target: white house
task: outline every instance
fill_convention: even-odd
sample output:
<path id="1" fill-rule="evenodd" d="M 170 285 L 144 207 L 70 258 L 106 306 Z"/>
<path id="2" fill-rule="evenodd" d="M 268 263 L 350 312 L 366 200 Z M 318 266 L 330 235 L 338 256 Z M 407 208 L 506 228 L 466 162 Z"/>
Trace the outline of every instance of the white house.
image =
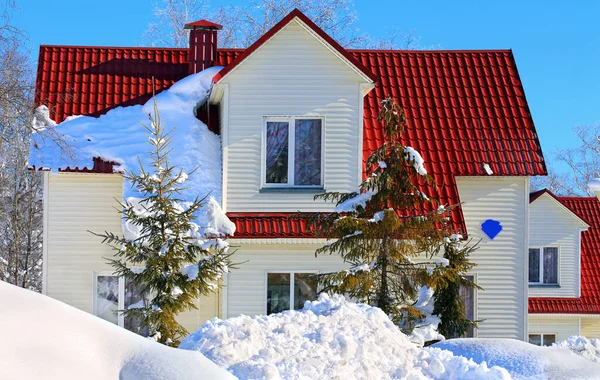
<path id="1" fill-rule="evenodd" d="M 597 198 L 567 197 L 558 197 L 548 190 L 542 190 L 531 194 L 529 254 L 529 342 L 547 345 L 574 335 L 581 335 L 591 338 L 600 338 L 600 286 L 598 280 L 600 273 L 600 203 Z"/>
<path id="2" fill-rule="evenodd" d="M 226 277 L 216 296 L 199 300 L 199 310 L 181 318 L 190 330 L 212 316 L 228 317 L 268 313 L 301 306 L 303 301 L 315 297 L 315 288 L 305 274 L 346 268 L 344 263 L 336 256 L 314 256 L 315 249 L 323 245 L 325 240 L 315 237 L 306 221 L 287 218 L 297 212 L 331 211 L 333 205 L 312 200 L 315 193 L 325 191 L 353 191 L 362 179 L 364 160 L 383 140 L 377 117 L 380 101 L 388 95 L 394 97 L 406 111 L 408 126 L 402 142 L 419 150 L 438 187 L 422 189 L 443 204 L 462 204 L 450 216 L 455 229 L 482 242 L 472 258 L 478 265 L 471 275 L 484 290 L 466 295 L 470 315 L 481 321 L 475 336 L 528 339 L 528 253 L 530 242 L 529 176 L 546 174 L 544 159 L 511 50 L 461 51 L 346 50 L 296 9 L 247 49 L 217 49 L 218 25 L 204 21 L 186 25 L 191 29 L 190 49 L 41 46 L 36 89 L 37 102 L 49 105 L 51 118 L 61 123 L 69 114 L 99 116 L 117 107 L 145 103 L 152 95 L 152 81 L 161 90 L 187 75 L 214 66 L 225 66 L 215 77 L 208 101 L 196 113 L 213 132 L 220 134 L 222 153 L 222 208 L 238 228 L 230 243 L 239 247 L 234 260 L 245 263 Z M 108 163 L 97 160 L 91 169 L 56 167 L 45 175 L 44 293 L 91 313 L 101 313 L 97 305 L 109 302 L 122 306 L 135 301 L 135 292 L 112 275 L 104 257 L 113 254 L 86 231 L 91 230 L 120 230 L 120 221 L 113 200 L 122 196 L 123 179 Z M 126 326 L 128 322 L 112 317 L 115 322 Z M 569 295 L 575 297 L 573 279 Z"/>

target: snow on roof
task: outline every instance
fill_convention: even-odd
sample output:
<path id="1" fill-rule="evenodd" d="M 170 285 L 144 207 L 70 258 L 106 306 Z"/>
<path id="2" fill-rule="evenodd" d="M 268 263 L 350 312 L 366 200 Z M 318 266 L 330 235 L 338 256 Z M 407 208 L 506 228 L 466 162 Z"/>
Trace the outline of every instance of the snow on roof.
<path id="1" fill-rule="evenodd" d="M 488 367 L 485 363 L 477 364 L 469 360 L 438 349 L 423 350 L 411 342 L 380 309 L 366 305 L 348 302 L 341 296 L 329 297 L 323 293 L 318 301 L 306 302 L 302 310 L 256 317 L 242 316 L 225 320 L 212 319 L 182 341 L 180 348 L 199 351 L 240 378 L 249 379 L 334 379 L 407 379 L 509 379 L 508 373 L 503 369 L 496 367 Z"/>
<path id="2" fill-rule="evenodd" d="M 88 116 L 72 116 L 56 126 L 48 118 L 46 128 L 53 128 L 64 136 L 73 147 L 72 156 L 61 151 L 58 145 L 39 134 L 35 135 L 31 151 L 29 164 L 38 167 L 48 167 L 55 171 L 66 166 L 86 167 L 96 157 L 121 164 L 120 168 L 136 172 L 139 170 L 138 156 L 145 168 L 150 168 L 148 153 L 152 147 L 148 144 L 148 133 L 141 123 L 149 124 L 148 115 L 153 113 L 154 100 L 150 99 L 145 105 L 138 105 L 116 108 L 97 118 Z M 221 154 L 220 137 L 208 130 L 207 126 L 195 117 L 194 110 L 206 100 L 214 76 L 222 67 L 214 67 L 186 77 L 156 95 L 155 99 L 160 114 L 161 122 L 167 130 L 172 130 L 170 162 L 188 173 L 197 168 L 187 183 L 187 188 L 182 195 L 186 198 L 202 197 L 210 192 L 215 199 L 220 202 L 221 196 Z M 36 114 L 47 116 L 47 109 L 39 109 Z M 38 129 L 43 129 L 40 123 L 44 118 L 40 117 L 36 119 Z M 125 195 L 132 195 L 130 188 L 126 184 Z"/>
<path id="3" fill-rule="evenodd" d="M 78 379 L 98 380 L 111 379 L 134 380 L 140 379 L 151 380 L 235 379 L 228 372 L 220 368 L 200 353 L 174 349 L 149 340 L 92 315 L 40 294 L 13 286 L 0 281 L 0 298 L 2 302 L 2 311 L 0 315 L 0 326 L 5 327 L 0 345 L 0 377 L 7 379 L 20 379 L 73 380 Z"/>

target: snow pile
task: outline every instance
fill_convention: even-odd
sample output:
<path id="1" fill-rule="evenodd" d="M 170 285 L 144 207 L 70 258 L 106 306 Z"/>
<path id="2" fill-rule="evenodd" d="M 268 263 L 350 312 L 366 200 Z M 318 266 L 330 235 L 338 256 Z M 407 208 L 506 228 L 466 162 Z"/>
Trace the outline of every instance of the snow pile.
<path id="1" fill-rule="evenodd" d="M 198 351 L 239 377 L 246 379 L 392 379 L 463 379 L 467 378 L 486 379 L 509 379 L 507 372 L 500 368 L 491 368 L 441 350 L 422 350 L 412 343 L 379 308 L 347 302 L 343 297 L 321 295 L 318 301 L 307 302 L 302 310 L 255 317 L 242 316 L 226 320 L 213 319 L 205 324 L 181 343 L 180 348 Z"/>
<path id="2" fill-rule="evenodd" d="M 422 347 L 425 343 L 429 341 L 443 340 L 446 338 L 437 331 L 438 327 L 441 322 L 440 318 L 434 315 L 433 316 L 434 302 L 433 296 L 434 294 L 434 290 L 426 286 L 422 286 L 419 290 L 418 300 L 413 306 L 427 316 L 423 320 L 419 321 L 413 329 L 409 339 L 414 343 Z"/>
<path id="3" fill-rule="evenodd" d="M 594 362 L 600 362 L 600 339 L 588 339 L 584 337 L 580 336 L 570 336 L 567 340 L 553 344 L 553 347 L 556 347 L 566 349 L 578 355 L 588 359 Z"/>
<path id="4" fill-rule="evenodd" d="M 478 339 L 469 338 L 465 339 L 452 339 L 437 343 L 426 350 L 440 349 L 450 351 L 455 355 L 459 355 L 478 363 L 485 363 L 489 366 L 496 366 L 504 368 L 509 372 L 513 379 L 550 379 L 554 380 L 589 379 L 597 379 L 600 372 L 600 365 L 579 356 L 567 350 L 556 347 L 542 347 L 512 339 Z"/>
<path id="5" fill-rule="evenodd" d="M 73 146 L 73 157 L 64 154 L 54 142 L 35 134 L 30 157 L 30 165 L 49 167 L 54 170 L 68 166 L 91 167 L 93 157 L 99 157 L 107 161 L 114 161 L 120 163 L 120 169 L 139 171 L 138 156 L 145 168 L 150 168 L 148 133 L 141 123 L 150 124 L 148 115 L 153 113 L 154 102 L 151 98 L 144 106 L 139 105 L 116 108 L 97 118 L 85 116 L 71 117 L 54 127 L 53 123 L 48 117 L 47 108 L 41 106 L 36 112 L 36 127 L 40 129 L 53 127 Z M 162 123 L 167 131 L 172 129 L 170 163 L 189 173 L 198 168 L 190 177 L 187 188 L 182 194 L 184 198 L 202 197 L 209 193 L 220 203 L 221 197 L 221 154 L 220 137 L 209 131 L 207 127 L 194 116 L 195 109 L 206 101 L 213 78 L 223 67 L 214 67 L 182 79 L 155 97 Z M 126 184 L 125 196 L 136 196 Z"/>
<path id="6" fill-rule="evenodd" d="M 233 379 L 234 377 L 199 353 L 169 348 L 132 333 L 108 322 L 43 295 L 19 288 L 0 281 L 0 298 L 2 302 L 2 311 L 0 315 L 0 326 L 4 326 L 0 343 L 0 378 L 14 380 L 47 379 L 73 380 L 78 379 L 98 380 L 111 379 L 134 380 L 141 379 L 150 380 L 169 379 L 173 380 L 196 379 Z"/>

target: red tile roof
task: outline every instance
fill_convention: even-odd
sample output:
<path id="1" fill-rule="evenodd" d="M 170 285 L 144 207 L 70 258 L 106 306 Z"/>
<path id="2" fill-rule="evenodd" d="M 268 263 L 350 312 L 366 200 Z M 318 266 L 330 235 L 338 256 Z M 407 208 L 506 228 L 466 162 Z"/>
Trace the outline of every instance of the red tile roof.
<path id="1" fill-rule="evenodd" d="M 189 66 L 188 61 L 189 50 L 174 48 L 108 47 L 62 46 L 41 45 L 40 49 L 36 85 L 36 104 L 47 104 L 50 109 L 50 117 L 60 123 L 67 117 L 73 115 L 82 115 L 99 116 L 118 106 L 125 106 L 143 104 L 151 98 L 154 78 L 156 92 L 160 92 L 182 78 L 188 75 Z M 218 49 L 217 65 L 226 66 L 243 50 L 238 49 Z"/>
<path id="2" fill-rule="evenodd" d="M 444 204 L 455 204 L 460 202 L 454 176 L 487 176 L 484 165 L 488 163 L 495 175 L 508 176 L 547 175 L 542 152 L 511 50 L 485 51 L 401 51 L 349 50 L 345 53 L 358 67 L 377 76 L 376 88 L 365 97 L 363 159 L 384 141 L 377 119 L 380 101 L 390 95 L 405 108 L 408 124 L 403 143 L 419 150 L 426 162 L 426 167 L 435 180 L 439 189 L 423 188 L 424 193 Z M 83 114 L 97 116 L 115 107 L 143 103 L 151 97 L 152 89 L 151 77 L 155 78 L 157 92 L 188 74 L 188 49 L 178 49 L 41 46 L 39 59 L 36 92 L 37 103 L 49 105 L 52 118 L 58 122 L 70 115 Z M 237 237 L 279 237 L 285 226 L 272 229 L 273 218 L 264 214 L 250 213 L 233 220 L 238 226 Z M 218 49 L 218 65 L 226 65 L 225 71 L 240 62 L 245 53 L 239 49 Z M 464 218 L 460 206 L 452 212 L 453 227 L 465 233 Z M 257 227 L 252 230 L 244 226 L 248 219 Z"/>
<path id="3" fill-rule="evenodd" d="M 562 313 L 585 314 L 600 314 L 600 203 L 596 197 L 556 197 L 559 201 L 589 225 L 588 231 L 582 232 L 581 251 L 581 298 L 529 298 L 529 313 Z"/>

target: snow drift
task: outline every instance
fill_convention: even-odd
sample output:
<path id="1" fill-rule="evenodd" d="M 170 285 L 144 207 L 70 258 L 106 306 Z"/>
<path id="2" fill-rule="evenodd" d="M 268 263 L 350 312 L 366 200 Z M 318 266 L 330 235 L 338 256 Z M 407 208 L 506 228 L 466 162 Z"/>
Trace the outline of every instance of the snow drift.
<path id="1" fill-rule="evenodd" d="M 2 303 L 0 322 L 2 333 L 0 340 L 0 378 L 13 380 L 52 379 L 68 380 L 73 379 L 103 380 L 108 379 L 136 380 L 141 379 L 151 380 L 168 379 L 178 380 L 191 379 L 234 379 L 232 375 L 220 368 L 198 352 L 185 351 L 167 347 L 151 341 L 89 314 L 50 298 L 0 281 L 0 299 Z"/>
<path id="2" fill-rule="evenodd" d="M 567 340 L 553 344 L 553 347 L 556 347 L 566 349 L 576 354 L 592 361 L 598 363 L 600 362 L 600 339 L 588 339 L 582 336 L 570 336 Z"/>
<path id="3" fill-rule="evenodd" d="M 485 363 L 489 366 L 497 366 L 507 369 L 513 379 L 549 379 L 556 380 L 587 379 L 598 379 L 600 375 L 600 365 L 575 354 L 567 350 L 556 347 L 541 347 L 513 339 L 474 339 L 454 339 L 436 343 L 430 350 L 437 349 L 448 350 L 455 355 L 459 355 L 472 360 L 477 363 Z"/>
<path id="4" fill-rule="evenodd" d="M 247 379 L 449 379 L 509 379 L 509 374 L 505 370 L 497 367 L 490 368 L 484 363 L 479 364 L 446 351 L 421 349 L 411 342 L 380 309 L 366 305 L 347 302 L 343 297 L 321 295 L 318 301 L 307 302 L 302 310 L 255 317 L 242 316 L 226 320 L 213 319 L 205 324 L 181 343 L 180 348 L 199 351 L 219 365 L 226 368 L 240 378 Z"/>

